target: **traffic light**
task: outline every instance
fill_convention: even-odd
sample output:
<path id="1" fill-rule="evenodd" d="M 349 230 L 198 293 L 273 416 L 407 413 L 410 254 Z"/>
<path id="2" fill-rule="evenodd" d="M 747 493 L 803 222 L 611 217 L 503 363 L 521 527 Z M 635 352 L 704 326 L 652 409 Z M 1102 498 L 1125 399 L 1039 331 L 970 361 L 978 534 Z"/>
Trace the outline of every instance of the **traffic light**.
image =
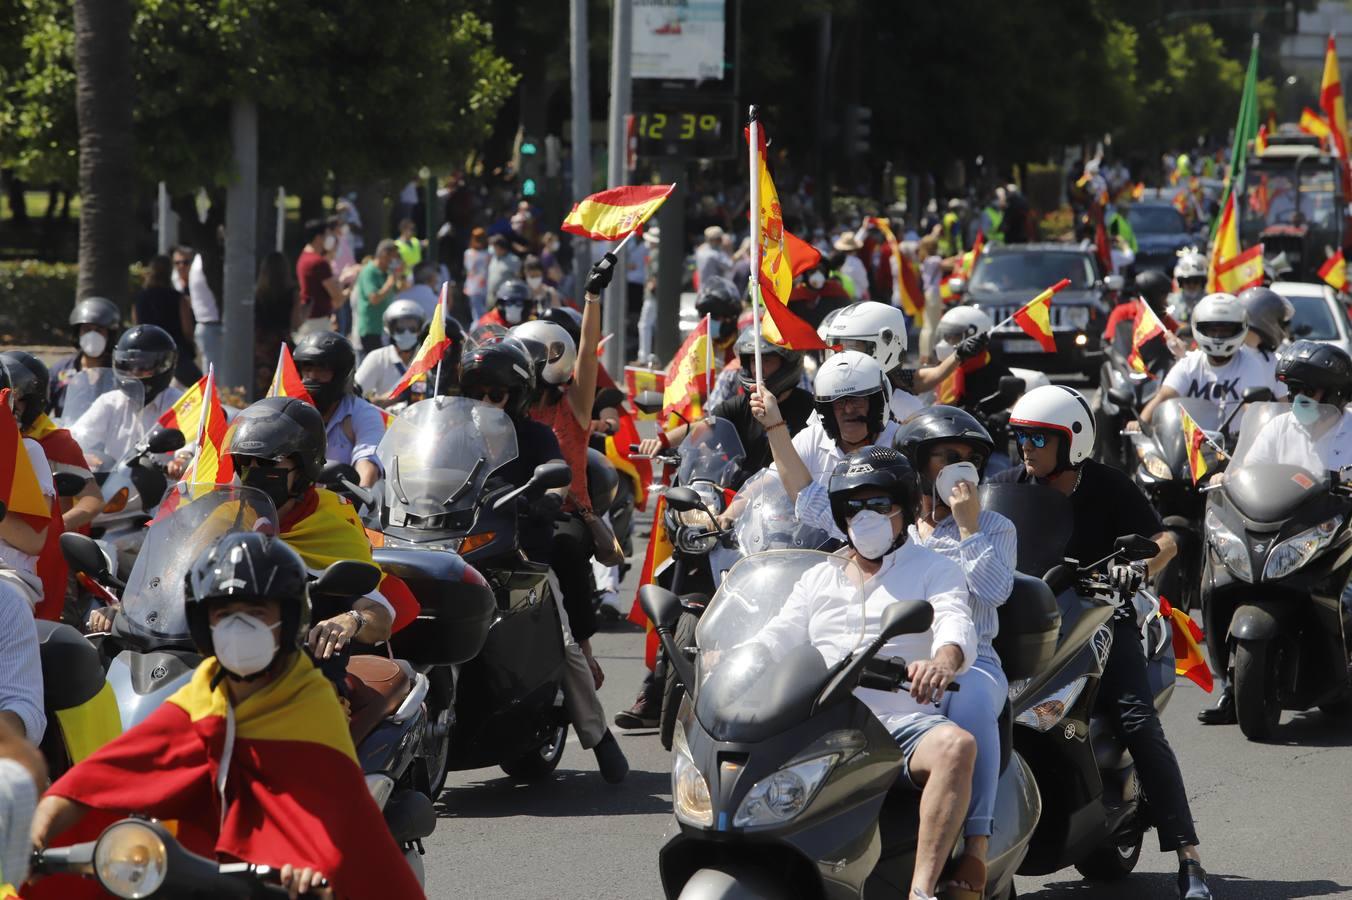
<path id="1" fill-rule="evenodd" d="M 521 190 L 522 197 L 534 197 L 537 193 L 537 188 L 536 179 L 527 177 L 522 181 Z"/>
<path id="2" fill-rule="evenodd" d="M 854 158 L 867 155 L 870 150 L 872 109 L 854 104 L 845 106 L 844 115 L 844 148 L 847 157 Z"/>
<path id="3" fill-rule="evenodd" d="M 522 195 L 528 197 L 535 196 L 538 192 L 540 180 L 544 174 L 543 170 L 544 164 L 540 151 L 540 143 L 534 138 L 527 135 L 522 135 L 517 152 L 518 160 L 517 173 Z"/>

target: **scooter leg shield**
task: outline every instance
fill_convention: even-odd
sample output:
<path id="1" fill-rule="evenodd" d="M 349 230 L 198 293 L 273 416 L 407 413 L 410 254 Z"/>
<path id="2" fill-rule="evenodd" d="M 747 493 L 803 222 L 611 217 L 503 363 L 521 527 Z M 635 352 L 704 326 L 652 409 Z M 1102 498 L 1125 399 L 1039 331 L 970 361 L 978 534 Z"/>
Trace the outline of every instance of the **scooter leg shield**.
<path id="1" fill-rule="evenodd" d="M 436 828 L 436 814 L 431 800 L 424 794 L 418 791 L 404 789 L 395 791 L 388 800 L 383 811 L 385 820 L 396 842 L 403 843 L 421 839 L 430 836 Z"/>

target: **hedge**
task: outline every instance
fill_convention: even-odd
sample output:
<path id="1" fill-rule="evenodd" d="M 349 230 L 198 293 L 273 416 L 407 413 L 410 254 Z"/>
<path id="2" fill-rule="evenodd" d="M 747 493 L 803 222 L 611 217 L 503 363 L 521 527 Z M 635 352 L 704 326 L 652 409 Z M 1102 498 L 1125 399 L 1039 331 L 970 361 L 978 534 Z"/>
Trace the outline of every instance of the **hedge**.
<path id="1" fill-rule="evenodd" d="M 69 338 L 67 321 L 76 295 L 78 268 L 76 264 L 21 260 L 0 262 L 0 344 L 34 345 L 67 343 Z M 144 269 L 138 265 L 129 270 L 129 296 L 140 289 Z M 124 319 L 129 319 L 129 310 L 124 308 Z"/>

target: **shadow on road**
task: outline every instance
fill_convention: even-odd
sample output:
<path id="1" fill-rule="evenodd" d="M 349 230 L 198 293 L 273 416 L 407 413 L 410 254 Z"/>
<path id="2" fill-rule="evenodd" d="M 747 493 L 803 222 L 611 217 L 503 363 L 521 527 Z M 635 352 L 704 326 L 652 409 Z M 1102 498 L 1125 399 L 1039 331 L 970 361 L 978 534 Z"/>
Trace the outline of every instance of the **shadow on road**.
<path id="1" fill-rule="evenodd" d="M 1175 876 L 1161 873 L 1138 873 L 1120 882 L 1112 883 L 1081 881 L 1069 881 L 1050 884 L 1038 891 L 1026 892 L 1021 888 L 1018 895 L 1025 900 L 1057 900 L 1061 898 L 1083 898 L 1092 897 L 1096 900 L 1137 900 L 1144 897 L 1174 897 L 1177 891 Z M 1214 894 L 1227 900 L 1271 900 L 1279 897 L 1285 900 L 1343 896 L 1352 886 L 1325 879 L 1302 881 L 1273 881 L 1210 873 L 1209 884 Z"/>
<path id="2" fill-rule="evenodd" d="M 485 780 L 449 787 L 444 791 L 437 805 L 438 817 L 451 819 L 498 818 L 519 816 L 572 818 L 576 817 L 659 814 L 671 811 L 670 788 L 669 773 L 632 770 L 625 781 L 618 785 L 607 785 L 596 771 L 559 770 L 551 781 L 532 784 L 518 782 L 506 776 L 492 777 L 493 770 L 485 770 Z M 569 753 L 589 752 L 570 745 Z"/>
<path id="3" fill-rule="evenodd" d="M 1352 747 L 1352 716 L 1331 716 L 1316 710 L 1295 714 L 1278 728 L 1273 737 L 1272 743 L 1311 748 L 1329 748 Z"/>

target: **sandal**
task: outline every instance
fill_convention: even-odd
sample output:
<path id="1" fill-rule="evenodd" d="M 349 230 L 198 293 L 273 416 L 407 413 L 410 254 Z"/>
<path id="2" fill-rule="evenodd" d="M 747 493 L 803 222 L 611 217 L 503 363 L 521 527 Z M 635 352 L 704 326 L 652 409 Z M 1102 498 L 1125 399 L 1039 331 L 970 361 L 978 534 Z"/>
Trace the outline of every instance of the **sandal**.
<path id="1" fill-rule="evenodd" d="M 982 900 L 987 880 L 987 868 L 985 862 L 971 855 L 963 855 L 951 872 L 947 881 L 941 884 L 937 896 L 946 900 Z"/>

